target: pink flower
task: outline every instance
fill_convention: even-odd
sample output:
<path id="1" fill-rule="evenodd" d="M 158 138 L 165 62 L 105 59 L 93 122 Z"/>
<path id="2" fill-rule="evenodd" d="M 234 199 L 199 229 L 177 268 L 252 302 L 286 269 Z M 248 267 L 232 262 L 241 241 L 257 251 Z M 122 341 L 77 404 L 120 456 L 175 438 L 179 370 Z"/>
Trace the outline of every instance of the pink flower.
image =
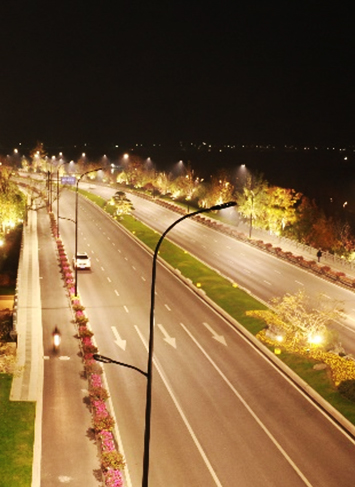
<path id="1" fill-rule="evenodd" d="M 93 387 L 102 387 L 102 383 L 101 376 L 98 374 L 92 374 L 91 377 L 91 383 Z"/>
<path id="2" fill-rule="evenodd" d="M 121 472 L 118 470 L 111 470 L 111 469 L 104 473 L 105 477 L 105 486 L 108 487 L 122 487 L 123 485 L 123 481 Z"/>

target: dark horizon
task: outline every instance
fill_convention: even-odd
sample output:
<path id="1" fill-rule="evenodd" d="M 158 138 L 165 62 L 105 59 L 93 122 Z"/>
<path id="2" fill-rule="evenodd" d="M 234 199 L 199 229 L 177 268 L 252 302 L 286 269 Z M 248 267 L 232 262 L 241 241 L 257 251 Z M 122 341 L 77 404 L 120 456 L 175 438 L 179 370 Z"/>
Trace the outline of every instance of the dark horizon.
<path id="1" fill-rule="evenodd" d="M 34 145 L 38 139 L 49 146 L 91 145 L 105 147 L 118 141 L 171 144 L 180 140 L 219 143 L 333 145 L 348 145 L 354 143 L 355 100 L 353 90 L 355 73 L 351 61 L 355 46 L 351 10 L 345 5 L 322 5 L 276 2 L 237 3 L 232 1 L 201 3 L 196 1 L 147 4 L 143 2 L 113 4 L 104 0 L 96 5 L 77 1 L 53 3 L 39 1 L 34 3 L 21 0 L 0 6 L 2 21 L 0 59 L 3 74 L 0 78 L 0 144 L 5 147 L 17 146 L 20 141 L 26 146 Z"/>

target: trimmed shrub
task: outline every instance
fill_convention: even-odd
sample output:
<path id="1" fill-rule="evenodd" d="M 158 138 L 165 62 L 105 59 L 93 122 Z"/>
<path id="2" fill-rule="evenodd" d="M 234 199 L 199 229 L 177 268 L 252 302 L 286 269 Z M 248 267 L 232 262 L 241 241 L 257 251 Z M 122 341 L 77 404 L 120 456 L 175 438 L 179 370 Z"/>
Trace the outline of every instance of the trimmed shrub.
<path id="1" fill-rule="evenodd" d="M 110 469 L 117 470 L 123 470 L 125 465 L 125 463 L 122 455 L 116 451 L 106 451 L 102 453 L 101 458 L 101 464 L 103 469 L 106 470 Z"/>

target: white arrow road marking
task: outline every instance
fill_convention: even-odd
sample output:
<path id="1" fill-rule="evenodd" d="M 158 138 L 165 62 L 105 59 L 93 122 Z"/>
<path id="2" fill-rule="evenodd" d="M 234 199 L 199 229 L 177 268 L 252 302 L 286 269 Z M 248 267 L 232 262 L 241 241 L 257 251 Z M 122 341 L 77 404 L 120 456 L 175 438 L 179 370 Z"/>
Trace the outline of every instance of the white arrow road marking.
<path id="1" fill-rule="evenodd" d="M 192 340 L 217 372 L 235 395 L 240 401 L 259 426 L 266 434 L 268 437 L 291 466 L 302 480 L 304 484 L 308 487 L 312 487 L 312 485 L 293 461 L 271 433 L 263 422 L 250 406 L 241 394 L 237 390 L 227 377 L 221 370 L 199 343 L 197 339 L 193 336 L 183 323 L 180 324 Z"/>
<path id="2" fill-rule="evenodd" d="M 216 474 L 204 450 L 187 418 L 174 393 L 173 390 L 157 360 L 153 356 L 153 362 L 174 404 L 191 437 L 205 464 L 217 487 L 222 487 L 222 484 Z M 148 345 L 143 336 L 139 328 L 134 324 L 136 330 L 146 349 L 148 352 Z"/>
<path id="3" fill-rule="evenodd" d="M 158 325 L 159 329 L 160 329 L 164 336 L 164 339 L 165 341 L 176 349 L 176 339 L 172 337 L 169 336 L 169 335 L 164 328 L 163 325 L 159 324 Z"/>
<path id="4" fill-rule="evenodd" d="M 121 338 L 116 328 L 117 327 L 111 326 L 112 331 L 115 337 L 115 342 L 121 349 L 125 350 L 126 346 L 126 340 L 121 339 Z"/>
<path id="5" fill-rule="evenodd" d="M 208 330 L 212 335 L 212 339 L 213 338 L 221 343 L 226 346 L 227 346 L 225 339 L 223 335 L 218 335 L 212 328 L 208 323 L 203 322 L 203 324 Z"/>

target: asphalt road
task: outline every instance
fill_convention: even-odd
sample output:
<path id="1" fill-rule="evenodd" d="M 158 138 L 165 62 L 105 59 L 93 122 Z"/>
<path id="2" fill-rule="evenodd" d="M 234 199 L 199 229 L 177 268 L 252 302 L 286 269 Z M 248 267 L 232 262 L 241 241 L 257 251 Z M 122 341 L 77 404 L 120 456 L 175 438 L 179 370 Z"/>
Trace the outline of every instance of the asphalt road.
<path id="1" fill-rule="evenodd" d="M 316 298 L 318 294 L 323 294 L 331 300 L 339 301 L 344 311 L 333 324 L 333 328 L 338 332 L 340 341 L 348 353 L 355 355 L 355 293 L 326 280 L 305 270 L 290 264 L 256 248 L 245 244 L 202 225 L 188 218 L 169 233 L 169 239 L 179 245 L 253 294 L 259 299 L 268 302 L 274 297 L 283 296 L 286 292 L 295 293 L 301 289 L 305 289 L 307 295 Z M 135 209 L 134 213 L 136 217 L 161 233 L 178 217 L 175 213 L 148 200 L 143 199 L 133 194 L 128 194 L 129 198 L 133 203 Z M 93 191 L 108 199 L 116 190 L 98 185 Z M 235 211 L 234 207 L 223 211 L 232 215 Z"/>
<path id="2" fill-rule="evenodd" d="M 198 486 L 248 487 L 253 486 L 352 486 L 355 470 L 353 460 L 355 452 L 354 440 L 337 426 L 228 323 L 163 267 L 158 266 L 156 289 L 156 332 L 150 474 L 151 487 Z M 101 354 L 146 370 L 147 351 L 146 346 L 149 323 L 150 283 L 152 257 L 128 235 L 90 203 L 80 199 L 79 212 L 79 251 L 89 251 L 93 262 L 92 271 L 79 271 L 79 290 Z M 105 369 L 115 415 L 118 423 L 121 446 L 127 460 L 126 485 L 137 487 L 141 482 L 146 379 L 136 371 L 113 365 L 106 365 Z M 61 232 L 67 251 L 74 250 L 74 226 L 70 221 L 61 220 Z M 74 219 L 74 193 L 63 193 L 60 204 L 61 216 Z M 221 249 L 221 243 L 216 241 L 215 253 Z M 205 246 L 204 256 L 214 249 Z M 203 240 L 211 239 L 210 232 Z"/>

